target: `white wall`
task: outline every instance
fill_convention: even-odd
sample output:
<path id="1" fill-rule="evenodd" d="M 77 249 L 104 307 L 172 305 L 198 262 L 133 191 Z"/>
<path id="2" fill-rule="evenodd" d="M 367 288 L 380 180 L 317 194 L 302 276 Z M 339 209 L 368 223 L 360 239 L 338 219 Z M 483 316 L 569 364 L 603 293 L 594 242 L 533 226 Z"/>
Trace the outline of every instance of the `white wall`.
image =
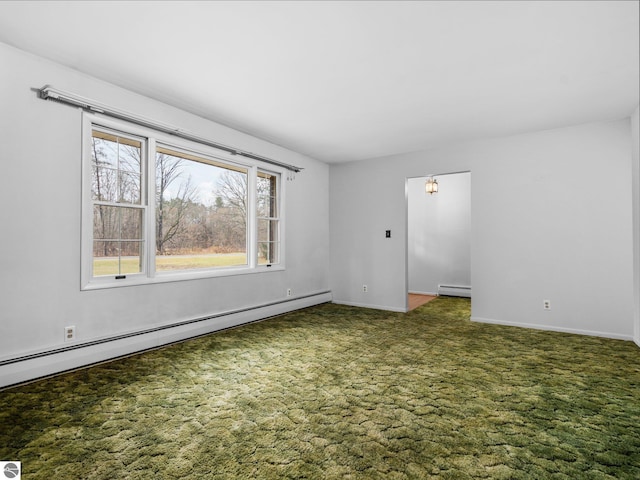
<path id="1" fill-rule="evenodd" d="M 470 255 L 471 199 L 471 173 L 461 173 L 441 175 L 436 176 L 440 188 L 438 194 L 425 194 L 425 182 L 427 177 L 409 178 L 407 184 L 408 196 L 408 288 L 410 293 L 437 294 L 439 285 L 471 286 Z"/>
<path id="2" fill-rule="evenodd" d="M 399 310 L 406 308 L 407 277 L 405 180 L 432 172 L 471 171 L 473 179 L 471 190 L 471 277 L 473 288 L 472 316 L 474 320 L 527 326 L 631 339 L 633 335 L 631 184 L 630 122 L 628 118 L 619 120 L 474 142 L 449 147 L 366 161 L 332 166 L 330 173 L 331 282 L 334 301 Z M 552 310 L 543 311 L 543 299 L 551 300 Z M 392 229 L 394 237 L 384 239 L 384 229 Z M 369 285 L 368 293 L 361 292 L 362 283 Z"/>
<path id="3" fill-rule="evenodd" d="M 4 93 L 0 101 L 0 159 L 2 163 L 0 178 L 0 224 L 2 228 L 0 239 L 0 337 L 3 341 L 0 357 L 0 386 L 163 343 L 248 321 L 330 299 L 329 290 L 328 184 L 329 170 L 325 164 L 33 56 L 0 43 L 0 85 Z M 139 115 L 177 126 L 201 136 L 305 168 L 292 182 L 286 182 L 286 271 L 80 292 L 81 112 L 71 107 L 39 99 L 31 88 L 41 88 L 45 83 Z M 63 326 L 76 325 L 77 344 L 227 313 L 237 313 L 109 344 L 69 351 L 43 358 L 10 363 L 27 355 L 68 347 L 63 341 Z M 286 288 L 293 288 L 293 301 L 286 301 Z"/>
<path id="4" fill-rule="evenodd" d="M 633 250 L 634 260 L 633 264 L 634 276 L 634 284 L 633 288 L 634 302 L 634 340 L 640 347 L 640 122 L 639 115 L 640 107 L 637 107 L 631 118 L 632 152 L 632 180 L 633 202 L 632 210 L 633 218 Z"/>

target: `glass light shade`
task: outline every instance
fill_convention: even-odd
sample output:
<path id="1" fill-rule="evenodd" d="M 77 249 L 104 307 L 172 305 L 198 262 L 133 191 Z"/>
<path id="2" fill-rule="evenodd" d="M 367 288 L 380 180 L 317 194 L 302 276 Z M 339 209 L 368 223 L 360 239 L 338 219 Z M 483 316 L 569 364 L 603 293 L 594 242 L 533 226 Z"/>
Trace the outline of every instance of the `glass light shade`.
<path id="1" fill-rule="evenodd" d="M 437 193 L 438 191 L 438 185 L 437 180 L 436 180 L 432 178 L 428 178 L 425 184 L 425 192 L 429 194 Z"/>

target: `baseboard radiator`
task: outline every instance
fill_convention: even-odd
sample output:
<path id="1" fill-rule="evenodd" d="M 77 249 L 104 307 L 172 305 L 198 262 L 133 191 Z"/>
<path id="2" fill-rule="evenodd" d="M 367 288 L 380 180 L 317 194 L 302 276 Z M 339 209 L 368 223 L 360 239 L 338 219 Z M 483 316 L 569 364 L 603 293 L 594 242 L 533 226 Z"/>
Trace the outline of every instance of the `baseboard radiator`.
<path id="1" fill-rule="evenodd" d="M 462 297 L 466 297 L 471 298 L 471 286 L 450 285 L 438 284 L 438 295 L 451 296 Z"/>
<path id="2" fill-rule="evenodd" d="M 324 291 L 288 299 L 236 309 L 180 322 L 88 341 L 6 359 L 0 361 L 0 389 L 26 382 L 134 354 L 215 332 L 262 320 L 296 310 L 332 301 L 331 291 Z"/>

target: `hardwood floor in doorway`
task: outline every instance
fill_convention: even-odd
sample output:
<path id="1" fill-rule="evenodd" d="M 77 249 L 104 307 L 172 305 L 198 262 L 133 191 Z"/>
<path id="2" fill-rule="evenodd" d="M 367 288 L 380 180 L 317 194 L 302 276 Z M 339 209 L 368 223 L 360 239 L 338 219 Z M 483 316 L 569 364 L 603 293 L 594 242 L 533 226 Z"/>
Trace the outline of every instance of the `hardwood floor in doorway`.
<path id="1" fill-rule="evenodd" d="M 408 305 L 409 311 L 413 310 L 418 307 L 423 305 L 438 297 L 433 295 L 413 294 L 409 293 L 408 296 Z"/>

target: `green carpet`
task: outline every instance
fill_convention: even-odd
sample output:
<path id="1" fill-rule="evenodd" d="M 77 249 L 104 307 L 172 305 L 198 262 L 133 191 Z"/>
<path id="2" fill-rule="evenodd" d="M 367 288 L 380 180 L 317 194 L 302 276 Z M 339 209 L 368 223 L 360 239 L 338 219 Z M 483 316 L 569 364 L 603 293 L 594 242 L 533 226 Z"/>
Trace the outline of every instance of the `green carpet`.
<path id="1" fill-rule="evenodd" d="M 311 478 L 344 479 L 478 479 L 640 479 L 640 349 L 630 342 L 469 322 L 470 304 L 466 299 L 440 298 L 407 314 L 327 304 L 1 392 L 0 397 L 0 460 L 21 460 L 24 479 L 290 479 Z"/>

